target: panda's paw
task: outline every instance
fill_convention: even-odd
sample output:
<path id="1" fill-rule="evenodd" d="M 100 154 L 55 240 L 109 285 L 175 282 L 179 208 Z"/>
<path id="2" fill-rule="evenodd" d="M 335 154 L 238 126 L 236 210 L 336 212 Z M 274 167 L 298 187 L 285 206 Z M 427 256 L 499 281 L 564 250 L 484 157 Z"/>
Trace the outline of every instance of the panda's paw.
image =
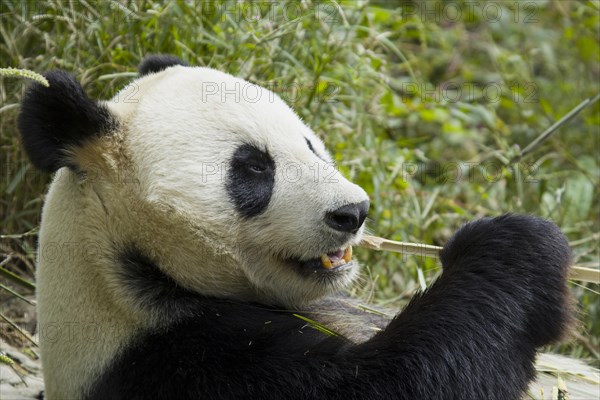
<path id="1" fill-rule="evenodd" d="M 537 217 L 521 215 L 506 215 L 496 218 L 486 218 L 474 221 L 462 227 L 450 240 L 441 252 L 441 258 L 444 270 L 451 274 L 462 273 L 476 274 L 498 288 L 498 296 L 510 296 L 522 307 L 523 324 L 535 346 L 540 346 L 560 339 L 572 321 L 572 306 L 566 282 L 571 261 L 571 251 L 566 238 L 554 223 Z"/>

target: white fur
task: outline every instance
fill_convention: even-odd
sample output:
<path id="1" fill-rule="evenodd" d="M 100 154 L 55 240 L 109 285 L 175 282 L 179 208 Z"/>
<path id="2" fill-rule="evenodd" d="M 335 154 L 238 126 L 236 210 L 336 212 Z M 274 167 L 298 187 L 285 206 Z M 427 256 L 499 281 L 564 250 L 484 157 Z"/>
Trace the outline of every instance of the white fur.
<path id="1" fill-rule="evenodd" d="M 226 74 L 210 69 L 177 66 L 137 80 L 132 85 L 138 90 L 133 103 L 123 103 L 124 96 L 105 103 L 120 122 L 120 129 L 112 135 L 100 138 L 72 152 L 88 176 L 80 180 L 66 168 L 60 170 L 50 189 L 44 208 L 40 236 L 39 272 L 40 336 L 48 399 L 78 397 L 110 360 L 138 329 L 161 323 L 156 315 L 147 315 L 125 289 L 115 274 L 115 251 L 121 246 L 133 243 L 155 260 L 164 271 L 183 286 L 208 295 L 266 302 L 292 307 L 302 306 L 349 284 L 356 275 L 357 265 L 339 273 L 335 279 L 324 280 L 300 275 L 283 260 L 291 257 L 309 259 L 357 242 L 363 232 L 350 236 L 333 231 L 323 221 L 324 214 L 346 204 L 367 200 L 365 192 L 335 171 L 322 143 L 294 112 L 273 93 Z M 229 160 L 237 147 L 244 143 L 253 144 L 269 152 L 276 164 L 275 190 L 266 211 L 255 217 L 241 219 L 228 197 L 225 186 Z M 70 340 L 64 332 L 70 323 L 84 328 L 96 324 L 100 333 L 94 341 L 81 337 Z M 62 332 L 55 341 L 43 334 L 54 323 Z M 57 257 L 50 257 L 43 252 L 56 244 L 63 249 Z M 65 243 L 76 243 L 76 251 L 65 251 Z M 310 140 L 320 158 L 308 148 L 305 138 Z"/>

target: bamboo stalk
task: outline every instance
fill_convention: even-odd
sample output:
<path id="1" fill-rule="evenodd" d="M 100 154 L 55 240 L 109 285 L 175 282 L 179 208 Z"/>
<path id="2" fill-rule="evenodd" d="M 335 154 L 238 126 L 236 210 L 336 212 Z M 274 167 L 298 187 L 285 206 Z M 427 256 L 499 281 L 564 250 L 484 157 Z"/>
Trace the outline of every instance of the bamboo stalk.
<path id="1" fill-rule="evenodd" d="M 364 236 L 359 246 L 376 250 L 389 251 L 406 254 L 429 257 L 438 258 L 441 247 L 437 246 L 394 241 L 374 236 Z"/>
<path id="2" fill-rule="evenodd" d="M 389 251 L 404 254 L 414 255 L 435 258 L 439 258 L 439 251 L 443 248 L 438 246 L 394 241 L 374 236 L 364 236 L 359 246 L 370 249 L 384 251 Z M 600 269 L 589 268 L 574 266 L 571 269 L 570 278 L 579 281 L 600 284 Z"/>
<path id="3" fill-rule="evenodd" d="M 557 121 L 550 127 L 542 133 L 532 142 L 527 146 L 516 156 L 509 162 L 512 163 L 519 160 L 529 154 L 552 135 L 558 131 L 561 127 L 565 125 L 582 111 L 593 104 L 600 99 L 600 93 L 592 98 L 586 99 Z"/>
<path id="4" fill-rule="evenodd" d="M 18 275 L 2 267 L 11 259 L 11 255 L 10 255 L 0 263 L 0 276 L 2 276 L 25 288 L 35 291 L 35 285 L 32 283 L 22 278 Z"/>
<path id="5" fill-rule="evenodd" d="M 36 302 L 28 299 L 19 293 L 4 285 L 0 283 L 0 289 L 2 289 L 8 292 L 14 296 L 15 296 L 28 303 L 31 305 L 35 306 L 36 304 Z"/>
<path id="6" fill-rule="evenodd" d="M 584 282 L 588 282 L 598 284 L 600 284 L 600 270 L 598 269 L 582 267 L 576 266 L 572 266 L 570 278 L 576 280 Z"/>
<path id="7" fill-rule="evenodd" d="M 0 314 L 0 319 L 4 320 L 7 323 L 14 329 L 35 346 L 38 347 L 37 343 L 27 332 L 22 329 L 10 319 L 1 313 Z"/>

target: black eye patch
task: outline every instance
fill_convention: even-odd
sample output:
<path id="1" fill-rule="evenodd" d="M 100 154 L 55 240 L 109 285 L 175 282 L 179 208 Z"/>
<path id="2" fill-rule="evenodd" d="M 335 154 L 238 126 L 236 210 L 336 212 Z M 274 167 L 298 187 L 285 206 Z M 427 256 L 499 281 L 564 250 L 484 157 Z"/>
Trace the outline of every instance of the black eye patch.
<path id="1" fill-rule="evenodd" d="M 275 164 L 272 158 L 267 152 L 262 150 L 251 144 L 244 144 L 236 149 L 230 161 L 230 167 L 227 176 L 226 189 L 231 200 L 240 214 L 246 217 L 252 217 L 260 214 L 266 209 L 270 201 L 274 187 L 275 181 Z"/>
<path id="2" fill-rule="evenodd" d="M 316 156 L 325 161 L 327 160 L 322 156 L 316 152 L 312 144 L 308 138 L 305 138 L 306 144 L 307 142 L 308 147 Z"/>
<path id="3" fill-rule="evenodd" d="M 314 149 L 311 142 L 310 142 L 308 138 L 305 138 L 307 144 L 310 150 L 317 155 L 317 154 Z"/>

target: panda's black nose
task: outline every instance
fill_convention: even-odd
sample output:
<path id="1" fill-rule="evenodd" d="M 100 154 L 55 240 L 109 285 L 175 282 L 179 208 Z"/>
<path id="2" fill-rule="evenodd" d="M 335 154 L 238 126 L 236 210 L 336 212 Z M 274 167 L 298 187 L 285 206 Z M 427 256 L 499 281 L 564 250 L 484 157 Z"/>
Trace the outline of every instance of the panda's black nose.
<path id="1" fill-rule="evenodd" d="M 337 231 L 345 232 L 356 233 L 362 225 L 367 215 L 369 207 L 369 201 L 368 200 L 358 203 L 348 204 L 326 214 L 325 219 L 326 224 Z"/>

